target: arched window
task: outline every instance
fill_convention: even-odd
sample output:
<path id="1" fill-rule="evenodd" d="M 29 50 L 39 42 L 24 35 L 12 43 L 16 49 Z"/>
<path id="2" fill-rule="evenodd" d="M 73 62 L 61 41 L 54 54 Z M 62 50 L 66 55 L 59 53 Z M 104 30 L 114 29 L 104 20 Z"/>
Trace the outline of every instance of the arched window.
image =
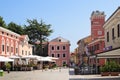
<path id="1" fill-rule="evenodd" d="M 6 51 L 5 50 L 5 41 L 3 36 L 2 38 L 2 52 Z"/>

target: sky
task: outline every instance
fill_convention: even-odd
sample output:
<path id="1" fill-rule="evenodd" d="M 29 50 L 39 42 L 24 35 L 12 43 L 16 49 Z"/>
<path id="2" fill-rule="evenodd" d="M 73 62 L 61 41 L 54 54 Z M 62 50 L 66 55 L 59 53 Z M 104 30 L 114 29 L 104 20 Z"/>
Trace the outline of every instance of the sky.
<path id="1" fill-rule="evenodd" d="M 70 47 L 70 51 L 73 52 L 76 47 L 77 49 L 77 42 L 81 39 L 91 34 L 91 27 L 90 20 L 91 14 L 92 12 L 97 10 L 102 11 L 104 11 L 106 16 L 106 21 L 110 16 L 120 5 L 120 0 L 0 0 L 0 16 L 2 16 L 4 20 L 7 24 L 11 22 L 11 21 L 21 25 L 27 24 L 27 19 L 36 19 L 39 21 L 42 19 L 46 24 L 50 24 L 52 25 L 51 28 L 54 32 L 48 37 L 50 41 L 51 40 L 55 38 L 60 36 L 70 41 L 71 45 Z"/>

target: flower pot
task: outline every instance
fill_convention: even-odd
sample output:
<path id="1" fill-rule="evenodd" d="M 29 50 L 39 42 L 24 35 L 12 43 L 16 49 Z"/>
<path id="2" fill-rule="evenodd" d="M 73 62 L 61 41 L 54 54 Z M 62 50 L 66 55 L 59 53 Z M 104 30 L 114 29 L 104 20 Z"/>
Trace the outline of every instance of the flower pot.
<path id="1" fill-rule="evenodd" d="M 101 76 L 109 76 L 110 73 L 108 72 L 101 72 Z"/>
<path id="2" fill-rule="evenodd" d="M 119 72 L 111 72 L 111 74 L 110 72 L 111 76 L 119 76 Z"/>

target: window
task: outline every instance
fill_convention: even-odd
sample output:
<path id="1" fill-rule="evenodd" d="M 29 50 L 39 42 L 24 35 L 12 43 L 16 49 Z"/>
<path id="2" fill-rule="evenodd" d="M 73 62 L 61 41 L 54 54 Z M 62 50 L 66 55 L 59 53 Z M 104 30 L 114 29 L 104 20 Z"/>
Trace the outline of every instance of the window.
<path id="1" fill-rule="evenodd" d="M 118 24 L 117 27 L 117 32 L 119 38 L 120 36 L 120 24 Z"/>
<path id="2" fill-rule="evenodd" d="M 65 50 L 65 46 L 63 46 L 63 50 Z"/>
<path id="3" fill-rule="evenodd" d="M 22 50 L 22 55 L 24 55 L 24 50 Z"/>
<path id="4" fill-rule="evenodd" d="M 62 65 L 63 63 L 63 66 L 66 66 L 67 62 L 66 64 L 66 61 L 63 61 Z"/>
<path id="5" fill-rule="evenodd" d="M 54 57 L 54 54 L 52 54 L 52 57 Z"/>
<path id="6" fill-rule="evenodd" d="M 7 52 L 9 52 L 9 46 L 7 46 Z"/>
<path id="7" fill-rule="evenodd" d="M 31 55 L 30 51 L 29 50 L 29 55 Z"/>
<path id="8" fill-rule="evenodd" d="M 112 40 L 116 39 L 115 38 L 114 33 L 114 27 L 112 30 Z"/>
<path id="9" fill-rule="evenodd" d="M 1 33 L 4 34 L 4 32 Z"/>
<path id="10" fill-rule="evenodd" d="M 60 56 L 60 54 L 57 54 L 58 59 Z"/>
<path id="11" fill-rule="evenodd" d="M 94 49 L 96 52 L 97 48 L 96 50 L 96 45 L 94 45 Z"/>
<path id="12" fill-rule="evenodd" d="M 94 46 L 92 46 L 92 51 L 94 51 Z"/>
<path id="13" fill-rule="evenodd" d="M 26 50 L 25 55 L 27 55 L 27 51 Z"/>
<path id="14" fill-rule="evenodd" d="M 7 37 L 9 35 L 7 32 Z"/>
<path id="15" fill-rule="evenodd" d="M 60 49 L 58 45 L 57 48 L 58 51 Z"/>
<path id="16" fill-rule="evenodd" d="M 16 53 L 18 53 L 18 48 L 16 48 Z"/>
<path id="17" fill-rule="evenodd" d="M 109 32 L 107 32 L 107 42 L 109 42 Z"/>
<path id="18" fill-rule="evenodd" d="M 2 50 L 4 53 L 4 45 L 2 45 Z"/>
<path id="19" fill-rule="evenodd" d="M 59 42 L 61 42 L 61 39 L 59 39 Z"/>
<path id="20" fill-rule="evenodd" d="M 11 52 L 13 52 L 13 47 L 11 47 Z"/>
<path id="21" fill-rule="evenodd" d="M 99 50 L 99 44 L 97 44 L 97 50 Z"/>
<path id="22" fill-rule="evenodd" d="M 13 35 L 10 36 L 13 37 Z"/>
<path id="23" fill-rule="evenodd" d="M 65 59 L 66 56 L 64 52 L 63 56 Z"/>
<path id="24" fill-rule="evenodd" d="M 52 50 L 54 50 L 54 46 L 52 46 Z"/>

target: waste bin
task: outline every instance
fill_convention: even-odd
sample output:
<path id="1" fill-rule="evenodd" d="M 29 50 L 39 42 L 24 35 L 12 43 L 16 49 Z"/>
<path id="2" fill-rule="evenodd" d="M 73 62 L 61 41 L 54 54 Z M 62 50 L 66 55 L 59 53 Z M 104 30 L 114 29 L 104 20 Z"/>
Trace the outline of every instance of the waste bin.
<path id="1" fill-rule="evenodd" d="M 3 76 L 3 70 L 0 70 L 0 76 Z"/>

